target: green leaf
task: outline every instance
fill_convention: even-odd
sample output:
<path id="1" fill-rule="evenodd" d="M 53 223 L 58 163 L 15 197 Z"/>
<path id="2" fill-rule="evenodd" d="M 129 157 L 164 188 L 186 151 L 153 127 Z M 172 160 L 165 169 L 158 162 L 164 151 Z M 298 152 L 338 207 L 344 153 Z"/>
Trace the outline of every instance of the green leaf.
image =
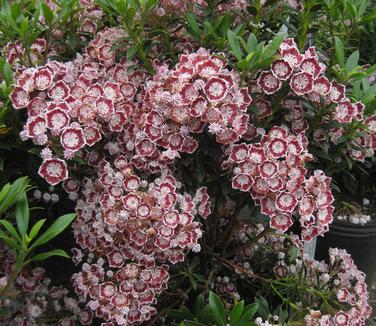
<path id="1" fill-rule="evenodd" d="M 204 32 L 205 36 L 207 36 L 214 35 L 215 33 L 214 27 L 213 26 L 210 22 L 206 21 L 204 23 Z"/>
<path id="2" fill-rule="evenodd" d="M 188 308 L 183 305 L 184 306 L 180 306 L 179 309 L 169 309 L 167 313 L 169 317 L 178 321 L 181 321 L 187 319 L 192 319 L 193 317 L 191 313 Z"/>
<path id="3" fill-rule="evenodd" d="M 17 244 L 17 242 L 10 238 L 1 230 L 0 231 L 0 239 L 1 239 L 10 247 L 16 250 L 17 249 L 21 247 Z"/>
<path id="4" fill-rule="evenodd" d="M 10 184 L 8 183 L 5 185 L 4 185 L 0 192 L 0 206 L 1 204 L 2 203 L 4 199 L 7 195 L 10 189 Z M 0 214 L 4 212 L 2 211 L 0 211 Z"/>
<path id="5" fill-rule="evenodd" d="M 345 54 L 344 53 L 344 49 L 342 41 L 337 37 L 335 37 L 335 51 L 337 62 L 340 66 L 340 67 L 344 68 L 345 64 L 344 58 Z"/>
<path id="6" fill-rule="evenodd" d="M 365 74 L 365 76 L 369 76 L 370 75 L 376 71 L 376 64 L 375 64 L 371 66 L 364 72 Z"/>
<path id="7" fill-rule="evenodd" d="M 127 51 L 127 59 L 129 60 L 133 58 L 137 53 L 141 47 L 141 45 L 139 44 L 137 44 L 131 48 Z"/>
<path id="8" fill-rule="evenodd" d="M 256 312 L 258 308 L 258 304 L 256 303 L 252 304 L 251 304 L 245 307 L 243 315 L 242 314 L 241 318 L 237 324 L 236 322 L 236 326 L 245 326 L 249 324 Z"/>
<path id="9" fill-rule="evenodd" d="M 359 51 L 357 50 L 354 52 L 353 52 L 347 60 L 345 66 L 348 72 L 350 73 L 357 68 L 359 60 Z"/>
<path id="10" fill-rule="evenodd" d="M 241 60 L 243 56 L 243 54 L 241 50 L 240 43 L 238 37 L 234 32 L 229 29 L 227 32 L 227 36 L 230 47 L 231 50 L 237 59 L 237 60 Z"/>
<path id="11" fill-rule="evenodd" d="M 243 312 L 244 306 L 244 300 L 242 300 L 234 306 L 230 313 L 230 321 L 231 325 L 235 325 L 239 320 Z"/>
<path id="12" fill-rule="evenodd" d="M 197 39 L 201 38 L 200 37 L 200 28 L 197 22 L 196 17 L 194 14 L 190 13 L 189 12 L 186 16 L 187 21 L 188 23 L 188 27 L 192 35 Z"/>
<path id="13" fill-rule="evenodd" d="M 34 248 L 46 243 L 55 237 L 63 231 L 73 220 L 76 216 L 76 215 L 77 214 L 73 213 L 71 214 L 67 214 L 59 217 L 34 243 L 31 248 Z"/>
<path id="14" fill-rule="evenodd" d="M 369 22 L 372 22 L 376 20 L 376 11 L 374 11 L 369 14 L 363 17 L 359 22 L 361 24 L 365 24 Z"/>
<path id="15" fill-rule="evenodd" d="M 69 258 L 69 256 L 64 250 L 60 249 L 56 249 L 43 253 L 39 254 L 31 258 L 31 261 L 39 261 L 44 260 L 50 257 L 55 256 L 59 256 L 67 258 Z"/>
<path id="16" fill-rule="evenodd" d="M 197 316 L 198 320 L 201 322 L 208 324 L 210 324 L 212 320 L 212 316 L 209 304 L 206 304 L 201 310 Z"/>
<path id="17" fill-rule="evenodd" d="M 229 29 L 231 25 L 232 20 L 232 16 L 230 14 L 226 14 L 222 17 L 221 22 L 219 28 L 220 31 L 222 36 L 225 38 Z"/>
<path id="18" fill-rule="evenodd" d="M 250 52 L 255 51 L 257 44 L 258 44 L 256 36 L 252 33 L 251 33 L 248 38 L 247 43 L 248 51 Z"/>
<path id="19" fill-rule="evenodd" d="M 29 208 L 26 194 L 25 191 L 17 201 L 16 204 L 15 211 L 17 226 L 19 232 L 22 238 L 25 235 L 28 229 L 29 221 Z"/>
<path id="20" fill-rule="evenodd" d="M 8 62 L 5 61 L 4 63 L 3 70 L 3 74 L 5 82 L 8 85 L 6 86 L 11 86 L 13 83 L 13 75 L 11 67 Z"/>
<path id="21" fill-rule="evenodd" d="M 260 314 L 263 319 L 267 319 L 269 317 L 270 313 L 268 301 L 263 297 L 259 297 L 255 298 L 255 302 L 259 305 L 258 306 L 257 310 L 259 314 Z"/>
<path id="22" fill-rule="evenodd" d="M 21 239 L 16 229 L 10 222 L 3 219 L 1 221 L 0 219 L 0 224 L 4 226 L 4 228 L 10 233 L 13 238 L 13 239 L 17 240 L 20 244 L 22 243 Z"/>
<path id="23" fill-rule="evenodd" d="M 223 304 L 220 299 L 214 292 L 210 291 L 209 296 L 209 304 L 212 314 L 217 326 L 224 326 L 227 324 L 227 320 L 226 311 Z"/>
<path id="24" fill-rule="evenodd" d="M 9 187 L 5 186 L 9 189 L 6 191 L 6 195 L 2 196 L 0 193 L 1 198 L 0 203 L 0 214 L 2 214 L 3 213 L 13 205 L 14 205 L 21 193 L 22 193 L 27 190 L 28 184 L 28 178 L 26 177 L 22 177 L 13 182 Z"/>
<path id="25" fill-rule="evenodd" d="M 263 54 L 263 60 L 266 60 L 274 56 L 277 51 L 279 48 L 283 40 L 285 39 L 286 35 L 285 33 L 278 35 L 275 37 L 273 39 L 268 45 L 266 49 Z"/>
<path id="26" fill-rule="evenodd" d="M 46 219 L 42 219 L 40 220 L 34 224 L 30 231 L 29 236 L 30 240 L 32 240 L 36 237 L 44 223 L 45 223 Z"/>
<path id="27" fill-rule="evenodd" d="M 203 308 L 204 308 L 205 304 L 205 300 L 203 295 L 201 294 L 199 294 L 196 299 L 194 305 L 194 315 L 196 315 L 196 317 Z"/>
<path id="28" fill-rule="evenodd" d="M 194 321 L 184 321 L 183 324 L 185 326 L 209 326 L 206 324 L 204 324 L 200 322 Z"/>
<path id="29" fill-rule="evenodd" d="M 49 6 L 44 3 L 41 4 L 43 5 L 41 5 L 44 17 L 48 25 L 51 26 L 52 23 L 54 19 L 54 13 L 50 8 Z"/>

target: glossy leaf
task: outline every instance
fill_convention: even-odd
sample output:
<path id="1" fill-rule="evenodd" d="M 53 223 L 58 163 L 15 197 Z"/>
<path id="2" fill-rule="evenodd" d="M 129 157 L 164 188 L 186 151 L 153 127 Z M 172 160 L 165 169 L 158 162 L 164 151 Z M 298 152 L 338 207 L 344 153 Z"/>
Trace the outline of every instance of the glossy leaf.
<path id="1" fill-rule="evenodd" d="M 227 324 L 227 320 L 226 311 L 224 306 L 220 299 L 215 293 L 211 291 L 209 294 L 209 305 L 216 325 L 220 326 L 224 326 Z"/>
<path id="2" fill-rule="evenodd" d="M 240 43 L 238 39 L 238 37 L 233 31 L 229 30 L 227 32 L 227 36 L 230 47 L 230 48 L 232 52 L 238 60 L 241 60 L 243 55 L 243 54 L 240 47 Z"/>
<path id="3" fill-rule="evenodd" d="M 15 211 L 17 226 L 19 232 L 22 237 L 25 235 L 28 229 L 29 221 L 29 209 L 27 197 L 25 191 L 17 201 L 16 204 Z"/>
<path id="4" fill-rule="evenodd" d="M 31 261 L 41 261 L 53 256 L 59 256 L 67 258 L 69 258 L 69 256 L 64 250 L 60 249 L 55 249 L 50 251 L 36 255 L 37 256 L 32 257 Z"/>
<path id="5" fill-rule="evenodd" d="M 245 326 L 249 325 L 258 308 L 258 304 L 256 303 L 248 305 L 244 308 L 244 312 L 240 320 L 234 325 L 239 326 Z"/>
<path id="6" fill-rule="evenodd" d="M 54 17 L 54 13 L 53 12 L 47 4 L 43 3 L 42 3 L 41 7 L 43 12 L 43 15 L 48 25 L 51 25 L 53 21 Z"/>
<path id="7" fill-rule="evenodd" d="M 345 66 L 345 62 L 344 55 L 345 57 L 344 50 L 344 49 L 342 41 L 337 37 L 335 37 L 335 51 L 337 62 L 342 68 Z"/>
<path id="8" fill-rule="evenodd" d="M 242 315 L 244 307 L 244 300 L 243 300 L 239 302 L 232 308 L 232 309 L 230 313 L 230 323 L 233 324 L 234 324 L 239 321 Z"/>
<path id="9" fill-rule="evenodd" d="M 30 240 L 33 240 L 38 234 L 40 230 L 44 223 L 45 223 L 46 219 L 42 219 L 40 220 L 34 224 L 30 231 L 29 236 Z"/>
<path id="10" fill-rule="evenodd" d="M 1 230 L 0 231 L 0 239 L 6 243 L 9 247 L 16 250 L 19 249 L 20 246 L 19 245 L 16 241 L 10 238 L 6 233 Z"/>
<path id="11" fill-rule="evenodd" d="M 34 243 L 31 248 L 34 248 L 41 245 L 46 243 L 55 237 L 66 229 L 76 216 L 77 215 L 73 213 L 71 214 L 67 214 L 59 217 Z"/>
<path id="12" fill-rule="evenodd" d="M 353 52 L 347 60 L 345 66 L 348 72 L 352 72 L 358 65 L 359 59 L 359 51 L 357 50 L 354 52 Z"/>
<path id="13" fill-rule="evenodd" d="M 9 221 L 2 219 L 1 221 L 0 219 L 0 224 L 6 229 L 13 238 L 15 240 L 19 242 L 20 243 L 22 242 L 20 237 L 16 229 Z"/>
<path id="14" fill-rule="evenodd" d="M 200 28 L 197 22 L 196 17 L 196 16 L 191 13 L 189 13 L 186 15 L 187 23 L 188 21 L 188 26 L 192 35 L 196 38 L 199 38 L 200 36 Z"/>

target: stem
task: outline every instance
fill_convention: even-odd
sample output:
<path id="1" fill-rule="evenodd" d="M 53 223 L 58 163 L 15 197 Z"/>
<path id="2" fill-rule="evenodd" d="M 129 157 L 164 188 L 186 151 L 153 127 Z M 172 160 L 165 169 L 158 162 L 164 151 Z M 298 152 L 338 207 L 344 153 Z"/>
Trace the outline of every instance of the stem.
<path id="1" fill-rule="evenodd" d="M 231 217 L 226 229 L 222 234 L 219 240 L 218 239 L 218 244 L 220 244 L 224 241 L 224 244 L 221 251 L 222 255 L 225 253 L 229 245 L 234 231 L 237 225 L 238 220 L 237 219 L 241 211 L 247 202 L 247 201 L 243 199 L 245 197 L 240 197 L 240 198 L 237 202 L 235 211 Z"/>
<path id="2" fill-rule="evenodd" d="M 166 307 L 160 310 L 157 315 L 146 324 L 146 326 L 151 326 L 155 325 L 155 322 L 164 314 L 168 312 L 168 310 L 173 308 L 176 306 L 181 304 L 190 292 L 191 292 L 192 288 L 189 288 L 186 292 L 180 291 L 182 292 L 180 295 L 180 299 L 174 301 L 173 303 Z"/>
<path id="3" fill-rule="evenodd" d="M 24 265 L 24 261 L 28 253 L 25 249 L 21 249 L 21 251 L 17 257 L 16 263 L 14 268 L 7 282 L 7 284 L 4 288 L 0 293 L 0 298 L 3 299 L 6 297 L 7 293 L 11 288 L 13 286 L 16 279 L 19 273 L 21 272 Z"/>

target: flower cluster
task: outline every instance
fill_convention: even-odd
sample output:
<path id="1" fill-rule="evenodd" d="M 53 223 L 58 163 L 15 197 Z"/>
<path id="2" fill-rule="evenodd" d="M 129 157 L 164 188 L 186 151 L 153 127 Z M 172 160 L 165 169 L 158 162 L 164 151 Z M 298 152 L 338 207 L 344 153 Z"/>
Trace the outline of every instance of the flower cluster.
<path id="1" fill-rule="evenodd" d="M 8 42 L 2 50 L 7 61 L 11 66 L 15 66 L 19 65 L 21 61 L 25 59 L 25 49 L 20 41 L 13 42 L 15 43 Z M 30 58 L 32 62 L 39 62 L 42 58 L 46 49 L 46 42 L 44 38 L 39 38 L 33 42 L 30 47 Z"/>
<path id="2" fill-rule="evenodd" d="M 299 221 L 302 228 L 302 238 L 308 241 L 318 235 L 322 235 L 326 231 L 333 218 L 332 213 L 334 209 L 331 203 L 335 200 L 330 189 L 330 178 L 325 176 L 322 171 L 314 171 L 313 176 L 307 177 L 307 170 L 304 166 L 306 162 L 311 160 L 312 156 L 307 151 L 307 140 L 303 133 L 296 136 L 290 133 L 288 129 L 283 127 L 273 127 L 267 134 L 262 137 L 259 143 L 248 144 L 244 143 L 233 145 L 229 157 L 230 162 L 234 164 L 234 175 L 232 179 L 232 188 L 250 193 L 256 204 L 261 205 L 261 212 L 270 217 L 270 226 L 285 233 L 293 224 L 293 215 L 299 216 Z"/>
<path id="3" fill-rule="evenodd" d="M 329 249 L 329 259 L 328 263 L 310 258 L 305 254 L 302 242 L 292 234 L 284 235 L 280 232 L 270 234 L 262 225 L 251 226 L 243 223 L 233 237 L 233 245 L 238 249 L 231 262 L 234 271 L 240 279 L 247 277 L 257 281 L 259 271 L 269 267 L 265 264 L 271 263 L 270 282 L 280 287 L 277 295 L 283 293 L 283 289 L 294 287 L 299 290 L 299 297 L 302 301 L 294 303 L 295 309 L 299 309 L 303 313 L 308 313 L 305 320 L 307 326 L 336 326 L 365 325 L 365 321 L 370 317 L 372 310 L 368 302 L 368 293 L 364 273 L 358 270 L 350 255 L 343 249 Z M 260 319 L 258 325 L 271 325 L 278 320 L 271 316 L 272 324 Z M 257 266 L 256 261 L 261 259 L 266 262 L 263 266 Z M 238 281 L 234 281 L 236 287 Z M 335 307 L 334 311 L 331 307 Z"/>
<path id="4" fill-rule="evenodd" d="M 259 120 L 272 115 L 272 107 L 266 96 L 276 93 L 288 84 L 292 92 L 291 95 L 301 97 L 297 100 L 286 99 L 282 105 L 287 108 L 286 120 L 291 124 L 291 128 L 294 133 L 299 133 L 305 131 L 310 127 L 309 122 L 304 116 L 304 109 L 303 101 L 307 100 L 317 107 L 322 118 L 320 118 L 320 124 L 313 132 L 313 139 L 318 142 L 328 140 L 337 145 L 339 139 L 353 126 L 352 122 L 358 122 L 356 131 L 361 133 L 349 145 L 349 154 L 354 160 L 363 161 L 365 157 L 371 157 L 376 146 L 376 131 L 375 126 L 376 116 L 364 117 L 364 104 L 360 102 L 352 103 L 346 95 L 346 87 L 335 80 L 330 82 L 325 75 L 326 66 L 320 62 L 315 47 L 311 47 L 301 54 L 293 39 L 287 39 L 282 42 L 279 52 L 279 58 L 272 63 L 270 70 L 261 72 L 253 88 L 253 92 L 265 94 L 265 98 L 259 97 L 254 103 L 259 111 L 255 118 Z M 333 119 L 338 125 L 327 130 L 323 126 Z M 309 112 L 305 116 L 310 116 Z"/>
<path id="5" fill-rule="evenodd" d="M 239 87 L 239 78 L 238 74 L 227 69 L 224 58 L 210 54 L 207 50 L 201 48 L 197 52 L 181 55 L 179 62 L 174 69 L 169 71 L 166 65 L 160 66 L 158 74 L 154 76 L 152 81 L 148 82 L 146 87 L 148 103 L 154 110 L 158 110 L 165 118 L 174 122 L 182 130 L 195 133 L 202 132 L 204 127 L 208 125 L 209 132 L 215 134 L 218 143 L 229 144 L 238 140 L 247 132 L 249 119 L 246 113 L 251 100 L 248 89 Z"/>
<path id="6" fill-rule="evenodd" d="M 37 38 L 30 46 L 28 54 L 21 41 L 9 42 L 3 47 L 2 51 L 7 61 L 13 68 L 24 69 L 25 62 L 30 60 L 29 65 L 36 65 L 45 60 L 43 59 L 59 55 L 65 51 L 64 46 L 60 41 L 64 33 L 60 28 L 55 28 L 51 36 L 48 46 L 45 38 Z M 80 0 L 78 6 L 77 11 L 78 31 L 82 34 L 82 38 L 88 35 L 93 36 L 97 31 L 97 23 L 102 17 L 103 13 L 101 9 L 96 6 L 92 0 Z M 55 13 L 60 14 L 61 10 L 61 7 L 51 0 L 48 0 L 44 3 Z M 40 14 L 39 21 L 42 25 L 46 25 L 45 17 Z M 48 53 L 44 53 L 47 49 Z"/>
<path id="7" fill-rule="evenodd" d="M 202 15 L 202 9 L 208 8 L 208 3 L 203 0 L 190 0 L 184 1 L 164 0 L 160 0 L 158 6 L 155 11 L 158 16 L 170 15 L 173 14 L 181 16 L 191 11 L 198 15 Z M 246 12 L 248 4 L 246 0 L 229 0 L 225 2 L 217 4 L 215 11 L 218 12 L 224 12 L 228 11 L 237 12 Z"/>
<path id="8" fill-rule="evenodd" d="M 41 326 L 46 325 L 43 320 L 50 318 L 56 321 L 56 325 L 61 326 L 71 326 L 76 325 L 78 321 L 83 325 L 91 325 L 92 313 L 87 309 L 81 309 L 77 300 L 68 295 L 70 291 L 60 286 L 51 286 L 51 280 L 46 277 L 44 268 L 39 267 L 30 270 L 25 268 L 16 278 L 15 283 L 15 287 L 10 293 L 9 297 L 0 301 L 0 305 L 3 310 L 0 319 L 0 325 L 14 325 Z M 1 255 L 0 264 L 0 291 L 7 286 L 11 278 L 11 274 L 15 264 L 15 258 L 12 252 L 6 247 L 1 246 L 0 251 Z M 70 317 L 63 317 L 69 313 Z"/>
<path id="9" fill-rule="evenodd" d="M 227 276 L 218 276 L 214 285 L 214 289 L 217 294 L 221 296 L 221 298 L 225 301 L 227 309 L 231 309 L 232 306 L 234 301 L 239 301 L 241 298 L 236 287 L 236 284 Z"/>
<path id="10" fill-rule="evenodd" d="M 116 321 L 118 325 L 138 323 L 148 319 L 156 312 L 151 305 L 155 303 L 156 295 L 166 288 L 169 277 L 167 262 L 175 264 L 185 259 L 185 253 L 190 249 L 196 252 L 200 250 L 198 241 L 201 236 L 200 223 L 194 220 L 196 215 L 207 216 L 210 212 L 209 198 L 205 188 L 198 189 L 194 198 L 186 193 L 178 193 L 181 184 L 171 175 L 163 175 L 152 182 L 140 179 L 124 156 L 118 156 L 114 163 L 114 168 L 107 161 L 101 161 L 98 166 L 98 177 L 94 179 L 87 178 L 82 182 L 81 198 L 77 200 L 77 219 L 73 227 L 77 243 L 84 249 L 88 250 L 100 258 L 96 264 L 83 264 L 83 271 L 73 276 L 75 291 L 83 298 L 90 296 L 89 306 L 97 316 L 107 321 Z M 67 191 L 77 192 L 77 184 L 69 180 L 64 184 Z M 82 260 L 81 251 L 76 251 L 77 261 Z"/>
<path id="11" fill-rule="evenodd" d="M 342 308 L 334 316 L 329 314 L 324 314 L 319 311 L 314 311 L 305 317 L 306 325 L 311 326 L 322 325 L 327 326 L 336 325 L 334 326 L 365 325 L 366 320 L 371 316 L 372 309 L 368 302 L 369 295 L 367 289 L 367 285 L 365 281 L 365 274 L 358 270 L 351 257 L 345 250 L 329 248 L 330 261 L 329 265 L 311 260 L 306 260 L 305 264 L 308 268 L 308 275 L 309 284 L 316 284 L 318 279 L 325 287 L 329 291 L 334 291 L 338 300 L 341 304 Z"/>

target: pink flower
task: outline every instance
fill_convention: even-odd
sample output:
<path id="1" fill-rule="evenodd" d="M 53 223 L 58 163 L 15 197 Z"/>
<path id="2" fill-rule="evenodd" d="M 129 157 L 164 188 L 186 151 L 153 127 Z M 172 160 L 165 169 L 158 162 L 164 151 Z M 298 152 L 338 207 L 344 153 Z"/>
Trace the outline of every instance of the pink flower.
<path id="1" fill-rule="evenodd" d="M 66 164 L 63 160 L 55 158 L 51 158 L 44 160 L 38 171 L 39 175 L 43 177 L 50 185 L 55 185 L 62 181 L 66 180 L 68 177 L 68 172 Z"/>

